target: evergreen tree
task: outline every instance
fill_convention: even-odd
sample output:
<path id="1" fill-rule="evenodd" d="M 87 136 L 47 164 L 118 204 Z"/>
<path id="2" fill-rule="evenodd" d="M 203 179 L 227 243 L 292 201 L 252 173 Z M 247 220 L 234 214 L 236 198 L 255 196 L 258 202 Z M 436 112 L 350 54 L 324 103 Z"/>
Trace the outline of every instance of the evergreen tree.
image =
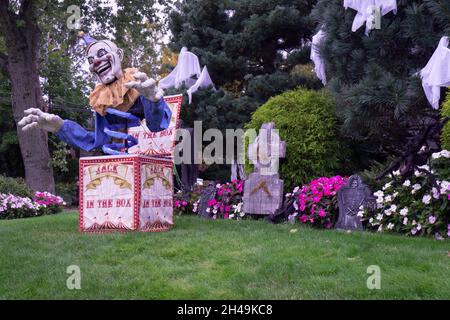
<path id="1" fill-rule="evenodd" d="M 326 65 L 326 72 L 329 82 L 327 86 L 334 95 L 338 104 L 338 112 L 344 121 L 343 129 L 345 133 L 361 142 L 365 151 L 384 154 L 397 154 L 402 151 L 407 141 L 429 122 L 438 119 L 438 112 L 432 109 L 425 97 L 418 72 L 425 66 L 432 55 L 441 37 L 450 34 L 450 1 L 428 0 L 424 1 L 410 0 L 397 0 L 398 9 L 396 14 L 391 12 L 381 18 L 381 29 L 373 29 L 367 37 L 364 26 L 355 32 L 350 31 L 356 11 L 349 9 L 345 10 L 341 0 L 319 0 L 311 15 L 317 23 L 317 29 L 322 28 L 327 35 L 320 47 L 319 51 Z"/>
<path id="2" fill-rule="evenodd" d="M 250 114 L 270 97 L 301 85 L 312 88 L 320 88 L 320 83 L 308 74 L 293 72 L 295 65 L 308 63 L 310 50 L 308 43 L 312 36 L 313 26 L 309 14 L 316 1 L 278 0 L 181 0 L 170 15 L 169 24 L 172 34 L 171 50 L 178 52 L 184 45 L 199 57 L 201 65 L 206 65 L 214 83 L 220 90 L 214 93 L 206 89 L 194 96 L 193 105 L 186 106 L 187 113 L 182 114 L 187 125 L 192 125 L 192 119 L 206 120 L 209 126 L 217 125 L 217 128 L 232 128 L 241 127 L 249 120 Z"/>

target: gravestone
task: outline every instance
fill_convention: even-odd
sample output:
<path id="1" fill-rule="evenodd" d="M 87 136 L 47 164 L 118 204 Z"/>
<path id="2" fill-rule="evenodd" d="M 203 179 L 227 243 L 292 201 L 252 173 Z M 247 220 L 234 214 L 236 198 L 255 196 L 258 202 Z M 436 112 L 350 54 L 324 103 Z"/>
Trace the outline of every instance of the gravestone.
<path id="1" fill-rule="evenodd" d="M 201 196 L 199 200 L 198 211 L 198 216 L 202 217 L 203 218 L 208 218 L 208 219 L 212 217 L 212 213 L 211 212 L 207 212 L 208 204 L 209 201 L 214 199 L 216 194 L 216 187 L 213 183 L 209 183 L 208 187 L 206 188 L 202 191 Z"/>
<path id="2" fill-rule="evenodd" d="M 373 201 L 373 197 L 369 188 L 362 181 L 361 177 L 357 175 L 353 175 L 348 179 L 347 183 L 338 190 L 338 199 L 339 213 L 338 220 L 336 224 L 336 229 L 345 230 L 357 230 L 362 231 L 363 229 L 361 218 L 357 216 L 361 206 L 365 208 L 371 208 Z"/>
<path id="3" fill-rule="evenodd" d="M 278 134 L 274 122 L 263 124 L 259 134 L 253 143 L 249 145 L 248 154 L 249 160 L 254 164 L 254 172 L 250 174 L 244 185 L 243 211 L 248 214 L 257 214 L 268 215 L 272 214 L 281 207 L 283 200 L 283 180 L 279 179 L 278 171 L 279 163 L 279 159 L 285 157 L 286 147 L 285 142 L 281 140 Z"/>

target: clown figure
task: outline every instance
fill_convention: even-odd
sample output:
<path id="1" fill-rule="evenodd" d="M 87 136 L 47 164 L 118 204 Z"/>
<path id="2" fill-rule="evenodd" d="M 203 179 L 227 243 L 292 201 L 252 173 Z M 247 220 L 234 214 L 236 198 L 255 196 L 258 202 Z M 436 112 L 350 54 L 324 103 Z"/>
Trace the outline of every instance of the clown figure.
<path id="1" fill-rule="evenodd" d="M 44 112 L 36 108 L 31 108 L 25 111 L 25 117 L 18 123 L 24 131 L 37 128 L 53 133 L 61 140 L 73 146 L 88 151 L 101 147 L 106 154 L 121 154 L 120 149 L 125 149 L 135 143 L 134 138 L 126 134 L 115 131 L 141 125 L 139 121 L 145 118 L 148 128 L 154 132 L 162 131 L 168 127 L 171 119 L 171 112 L 163 98 L 163 91 L 157 87 L 156 82 L 145 74 L 133 68 L 122 69 L 123 50 L 117 47 L 111 40 L 97 40 L 92 39 L 86 49 L 87 57 L 89 64 L 89 70 L 96 76 L 98 83 L 89 96 L 89 104 L 95 112 L 95 132 L 88 131 L 76 123 L 70 120 L 63 120 L 59 116 Z M 110 143 L 112 137 L 126 140 L 124 144 Z"/>

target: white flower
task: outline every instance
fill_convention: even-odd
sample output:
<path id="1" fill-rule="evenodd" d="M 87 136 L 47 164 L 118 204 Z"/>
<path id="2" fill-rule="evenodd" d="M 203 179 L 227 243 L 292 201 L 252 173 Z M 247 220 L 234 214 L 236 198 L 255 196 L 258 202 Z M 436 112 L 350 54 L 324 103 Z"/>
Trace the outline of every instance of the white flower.
<path id="1" fill-rule="evenodd" d="M 420 223 L 419 223 L 416 228 L 419 232 L 420 231 L 422 227 Z"/>
<path id="2" fill-rule="evenodd" d="M 378 197 L 376 200 L 377 203 L 380 204 L 384 203 L 384 198 L 382 197 Z"/>
<path id="3" fill-rule="evenodd" d="M 378 221 L 381 221 L 383 217 L 383 214 L 378 214 L 376 218 Z"/>
<path id="4" fill-rule="evenodd" d="M 423 187 L 419 184 L 415 184 L 412 186 L 412 190 L 413 189 L 411 193 L 414 194 Z"/>
<path id="5" fill-rule="evenodd" d="M 400 210 L 400 215 L 405 216 L 408 214 L 408 208 L 406 207 Z"/>
<path id="6" fill-rule="evenodd" d="M 400 174 L 400 170 L 396 170 L 398 171 L 394 171 L 393 174 L 395 176 L 399 176 Z"/>
<path id="7" fill-rule="evenodd" d="M 211 208 L 207 208 L 206 211 L 207 212 L 209 213 L 211 210 Z"/>
<path id="8" fill-rule="evenodd" d="M 409 180 L 405 180 L 405 183 L 404 181 L 403 186 L 408 187 L 411 185 L 411 181 Z"/>
<path id="9" fill-rule="evenodd" d="M 381 224 L 378 229 L 378 232 L 382 232 L 383 230 L 383 224 Z"/>
<path id="10" fill-rule="evenodd" d="M 390 216 L 392 213 L 393 212 L 389 209 L 385 210 L 383 213 L 387 215 L 385 216 Z"/>
<path id="11" fill-rule="evenodd" d="M 230 214 L 229 217 L 229 219 L 233 219 L 234 218 L 234 214 Z"/>
<path id="12" fill-rule="evenodd" d="M 422 165 L 424 166 L 420 166 L 417 168 L 424 170 L 429 171 L 430 169 L 428 165 Z"/>
<path id="13" fill-rule="evenodd" d="M 357 216 L 359 217 L 363 217 L 364 215 L 364 211 L 358 211 Z"/>
<path id="14" fill-rule="evenodd" d="M 442 157 L 446 158 L 450 158 L 450 151 L 447 150 L 443 150 L 440 152 Z"/>
<path id="15" fill-rule="evenodd" d="M 422 202 L 427 205 L 430 203 L 432 197 L 429 195 L 424 195 L 422 199 Z"/>
<path id="16" fill-rule="evenodd" d="M 406 216 L 403 220 L 403 224 L 406 225 L 408 223 L 408 219 Z"/>
<path id="17" fill-rule="evenodd" d="M 369 221 L 370 224 L 373 224 L 374 219 L 372 218 L 370 218 Z"/>
<path id="18" fill-rule="evenodd" d="M 391 187 L 392 183 L 392 181 L 387 183 L 383 186 L 383 188 L 381 189 L 385 190 Z"/>
<path id="19" fill-rule="evenodd" d="M 392 230 L 393 229 L 395 225 L 393 223 L 389 223 L 387 227 L 387 229 Z"/>
<path id="20" fill-rule="evenodd" d="M 393 205 L 390 206 L 389 210 L 393 212 L 396 212 L 397 208 L 397 206 L 393 204 Z"/>
<path id="21" fill-rule="evenodd" d="M 385 202 L 391 202 L 392 201 L 392 197 L 389 195 L 388 195 L 384 198 Z"/>
<path id="22" fill-rule="evenodd" d="M 391 196 L 394 198 L 396 198 L 398 196 L 398 192 L 396 192 Z"/>
<path id="23" fill-rule="evenodd" d="M 435 199 L 439 199 L 440 195 L 440 193 L 438 189 L 434 187 L 432 189 L 433 198 Z"/>
<path id="24" fill-rule="evenodd" d="M 295 193 L 300 189 L 299 186 L 296 186 L 293 191 L 293 193 Z"/>
<path id="25" fill-rule="evenodd" d="M 375 195 L 373 196 L 380 197 L 384 197 L 384 192 L 380 190 L 379 190 L 373 194 Z"/>
<path id="26" fill-rule="evenodd" d="M 416 171 L 415 169 L 414 174 L 416 177 L 420 177 L 424 175 L 423 173 L 417 170 Z"/>
<path id="27" fill-rule="evenodd" d="M 440 193 L 442 194 L 446 194 L 446 192 L 450 190 L 450 182 L 445 180 L 440 183 L 441 188 Z"/>

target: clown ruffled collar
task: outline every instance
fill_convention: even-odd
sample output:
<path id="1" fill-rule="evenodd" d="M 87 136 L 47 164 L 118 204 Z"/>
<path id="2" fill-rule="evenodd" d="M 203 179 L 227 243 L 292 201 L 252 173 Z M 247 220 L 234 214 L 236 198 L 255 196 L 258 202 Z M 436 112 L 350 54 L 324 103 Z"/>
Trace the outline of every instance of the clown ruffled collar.
<path id="1" fill-rule="evenodd" d="M 123 76 L 108 85 L 102 84 L 97 85 L 91 93 L 89 97 L 89 101 L 91 108 L 104 117 L 107 108 L 111 107 L 124 112 L 127 112 L 135 102 L 140 95 L 138 91 L 134 89 L 125 87 L 124 84 L 131 81 L 135 81 L 133 74 L 139 71 L 135 68 L 128 68 L 123 71 Z"/>

